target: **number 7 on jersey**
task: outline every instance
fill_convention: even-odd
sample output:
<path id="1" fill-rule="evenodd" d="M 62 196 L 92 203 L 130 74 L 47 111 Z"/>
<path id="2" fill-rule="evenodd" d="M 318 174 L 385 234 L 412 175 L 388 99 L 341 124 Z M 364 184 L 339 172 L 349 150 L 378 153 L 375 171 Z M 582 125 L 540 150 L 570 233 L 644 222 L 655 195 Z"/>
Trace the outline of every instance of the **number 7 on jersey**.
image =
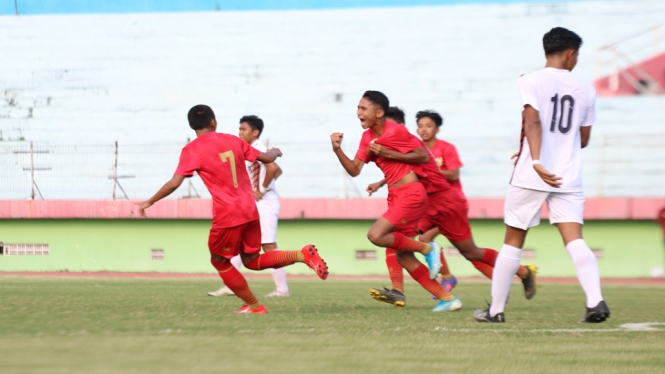
<path id="1" fill-rule="evenodd" d="M 233 151 L 225 151 L 227 152 L 220 153 L 220 157 L 222 161 L 222 162 L 227 163 L 225 162 L 230 161 L 230 165 L 232 174 L 233 182 L 235 188 L 238 188 L 238 184 L 236 171 L 235 158 Z"/>

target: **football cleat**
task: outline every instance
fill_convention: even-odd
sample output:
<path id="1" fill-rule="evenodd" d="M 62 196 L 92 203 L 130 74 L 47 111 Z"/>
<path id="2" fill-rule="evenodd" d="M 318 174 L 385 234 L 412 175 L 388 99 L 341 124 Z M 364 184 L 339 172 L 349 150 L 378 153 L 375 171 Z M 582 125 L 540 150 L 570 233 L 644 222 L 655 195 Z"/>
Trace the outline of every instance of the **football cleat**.
<path id="1" fill-rule="evenodd" d="M 267 297 L 290 297 L 290 293 L 288 291 L 286 292 L 282 292 L 278 290 L 275 290 L 271 292 L 268 294 L 264 296 Z"/>
<path id="2" fill-rule="evenodd" d="M 447 301 L 442 300 L 431 310 L 435 312 L 452 311 L 457 311 L 461 309 L 462 308 L 462 304 L 459 298 L 455 297 L 453 300 Z"/>
<path id="3" fill-rule="evenodd" d="M 449 292 L 457 285 L 457 280 L 455 276 L 451 276 L 451 278 L 450 279 L 446 279 L 442 277 L 439 281 L 439 282 L 444 289 Z M 436 296 L 432 296 L 432 298 L 436 300 Z"/>
<path id="4" fill-rule="evenodd" d="M 430 252 L 425 255 L 425 259 L 428 265 L 430 274 L 430 279 L 436 279 L 441 269 L 442 265 L 440 257 L 441 253 L 441 247 L 438 243 L 434 242 L 429 242 L 432 248 Z"/>
<path id="5" fill-rule="evenodd" d="M 250 308 L 247 304 L 244 304 L 239 310 L 234 313 L 241 314 L 266 314 L 268 313 L 266 308 L 262 305 L 259 306 L 259 308 L 255 309 Z"/>
<path id="6" fill-rule="evenodd" d="M 224 286 L 219 289 L 208 293 L 209 296 L 232 296 L 236 294 L 230 289 L 226 286 Z"/>
<path id="7" fill-rule="evenodd" d="M 473 315 L 476 321 L 478 322 L 501 323 L 505 323 L 505 316 L 503 312 L 499 313 L 495 316 L 491 316 L 489 311 L 490 309 L 488 305 L 488 309 L 483 310 L 481 309 L 474 311 Z"/>
<path id="8" fill-rule="evenodd" d="M 389 290 L 391 289 L 384 288 L 384 290 L 374 289 L 370 289 L 369 293 L 375 300 L 388 303 L 393 305 L 397 308 L 403 308 L 406 304 L 406 300 L 405 295 L 401 292 L 395 289 Z"/>
<path id="9" fill-rule="evenodd" d="M 304 256 L 304 260 L 305 264 L 315 271 L 319 278 L 323 280 L 327 279 L 328 275 L 328 267 L 326 263 L 320 256 L 317 249 L 314 245 L 306 245 L 301 250 Z"/>
<path id="10" fill-rule="evenodd" d="M 602 299 L 595 307 L 591 308 L 586 307 L 586 312 L 582 319 L 578 323 L 599 323 L 603 322 L 610 317 L 610 311 L 606 303 Z"/>
<path id="11" fill-rule="evenodd" d="M 532 299 L 535 296 L 537 287 L 536 276 L 538 269 L 534 264 L 529 264 L 526 266 L 527 270 L 527 274 L 526 278 L 522 279 L 522 281 L 524 288 L 525 298 L 528 300 Z"/>

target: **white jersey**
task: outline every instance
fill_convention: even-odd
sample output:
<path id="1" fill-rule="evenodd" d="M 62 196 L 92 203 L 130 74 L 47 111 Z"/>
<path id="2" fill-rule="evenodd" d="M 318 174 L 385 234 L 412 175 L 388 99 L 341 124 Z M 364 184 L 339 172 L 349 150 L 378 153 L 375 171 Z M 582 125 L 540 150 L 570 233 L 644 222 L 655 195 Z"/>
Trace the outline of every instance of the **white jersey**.
<path id="1" fill-rule="evenodd" d="M 529 105 L 538 111 L 542 130 L 540 161 L 548 171 L 562 178 L 560 188 L 551 187 L 542 180 L 533 168 L 530 149 L 526 138 L 523 134 L 522 147 L 510 184 L 517 187 L 550 192 L 582 192 L 581 145 L 580 127 L 591 126 L 595 121 L 595 89 L 592 85 L 573 76 L 570 71 L 551 68 L 546 68 L 542 70 L 523 75 L 518 80 L 518 89 L 522 107 Z"/>
<path id="2" fill-rule="evenodd" d="M 270 200 L 273 199 L 277 200 L 278 198 L 276 189 L 275 180 L 273 179 L 268 186 L 267 191 L 262 198 L 262 200 L 266 199 Z M 266 174 L 266 166 L 262 163 L 257 161 L 260 167 L 259 180 L 259 185 L 263 186 L 265 180 Z M 262 152 L 266 152 L 267 150 L 266 146 L 261 142 L 257 139 L 252 143 L 252 147 Z M 252 162 L 246 161 L 246 168 L 251 182 L 251 168 Z"/>

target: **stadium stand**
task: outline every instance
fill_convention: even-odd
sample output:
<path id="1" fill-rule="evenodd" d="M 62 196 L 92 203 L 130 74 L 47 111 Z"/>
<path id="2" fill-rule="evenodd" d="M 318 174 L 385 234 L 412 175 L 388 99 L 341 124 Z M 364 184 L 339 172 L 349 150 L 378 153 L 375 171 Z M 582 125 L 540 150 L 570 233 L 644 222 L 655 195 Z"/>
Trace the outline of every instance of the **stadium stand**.
<path id="1" fill-rule="evenodd" d="M 281 148 L 286 156 L 278 162 L 286 172 L 278 187 L 282 198 L 363 197 L 366 185 L 382 177 L 375 167 L 356 180 L 346 177 L 330 150 L 329 133 L 344 131 L 346 153 L 354 153 L 361 131 L 354 113 L 357 101 L 364 89 L 380 89 L 407 112 L 409 128 L 414 129 L 413 115 L 420 109 L 436 109 L 444 115 L 443 137 L 456 144 L 465 165 L 461 175 L 468 197 L 503 197 L 512 167 L 509 158 L 519 145 L 520 117 L 515 81 L 520 74 L 543 67 L 540 38 L 551 27 L 562 25 L 577 31 L 585 40 L 576 74 L 591 82 L 596 78 L 595 53 L 601 47 L 656 26 L 665 18 L 665 2 L 618 0 L 541 3 L 484 4 L 365 9 L 226 12 L 0 16 L 0 72 L 0 185 L 0 199 L 32 199 L 31 172 L 38 187 L 36 199 L 111 199 L 114 188 L 114 175 L 120 176 L 115 191 L 117 198 L 144 199 L 174 172 L 179 150 L 193 134 L 187 127 L 185 114 L 192 105 L 205 102 L 215 109 L 223 132 L 236 133 L 238 119 L 244 114 L 258 114 L 266 120 L 265 141 Z M 590 148 L 584 151 L 586 193 L 592 197 L 661 197 L 665 194 L 664 95 L 611 96 L 598 99 L 598 124 L 594 129 Z M 173 195 L 209 197 L 198 178 Z M 366 21 L 369 13 L 383 21 L 383 28 Z"/>

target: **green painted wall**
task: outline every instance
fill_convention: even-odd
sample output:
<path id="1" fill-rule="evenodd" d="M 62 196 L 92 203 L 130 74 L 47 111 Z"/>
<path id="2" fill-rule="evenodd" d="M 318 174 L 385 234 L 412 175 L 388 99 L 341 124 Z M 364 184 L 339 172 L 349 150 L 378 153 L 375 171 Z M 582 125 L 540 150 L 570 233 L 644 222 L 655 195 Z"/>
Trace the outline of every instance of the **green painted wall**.
<path id="1" fill-rule="evenodd" d="M 50 256 L 0 256 L 0 271 L 73 271 L 174 272 L 213 272 L 207 252 L 207 240 L 210 221 L 204 220 L 0 220 L 0 243 L 49 243 Z M 366 238 L 366 232 L 371 225 L 370 221 L 293 220 L 279 222 L 278 243 L 282 249 L 300 249 L 304 244 L 315 243 L 335 274 L 372 275 L 385 274 L 384 250 L 375 248 Z M 585 225 L 585 237 L 591 248 L 604 250 L 604 256 L 599 261 L 602 277 L 648 277 L 654 268 L 663 268 L 664 254 L 662 237 L 657 222 L 643 221 L 591 221 Z M 525 248 L 536 249 L 537 257 L 533 260 L 523 260 L 538 264 L 542 276 L 575 276 L 574 270 L 556 229 L 544 223 L 529 232 Z M 495 220 L 474 220 L 472 224 L 476 242 L 480 245 L 500 249 L 504 233 L 503 222 Z M 449 258 L 449 264 L 454 274 L 464 276 L 480 274 L 464 258 Z M 377 260 L 356 260 L 354 252 L 359 249 L 377 249 Z M 151 248 L 165 249 L 165 260 L 151 260 Z M 297 265 L 287 269 L 290 274 L 311 274 L 304 265 Z M 438 237 L 443 246 L 450 246 L 445 239 Z"/>

